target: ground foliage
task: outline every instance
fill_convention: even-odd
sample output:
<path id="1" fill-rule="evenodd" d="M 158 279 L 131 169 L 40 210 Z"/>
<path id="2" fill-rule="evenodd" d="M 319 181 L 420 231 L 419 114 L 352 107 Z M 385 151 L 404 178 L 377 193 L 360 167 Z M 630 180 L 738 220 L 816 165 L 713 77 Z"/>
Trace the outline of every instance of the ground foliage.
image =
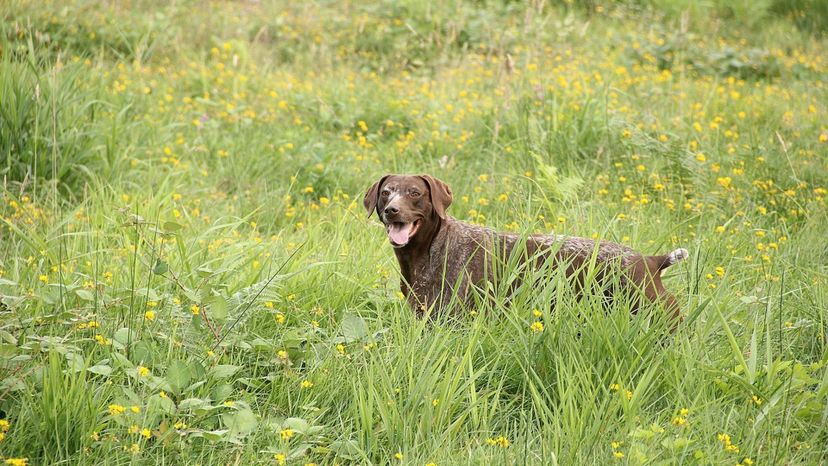
<path id="1" fill-rule="evenodd" d="M 205 464 L 817 464 L 828 455 L 828 406 L 826 189 L 828 185 L 826 4 L 818 1 L 533 1 L 209 2 L 11 0 L 0 5 L 0 358 L 0 456 L 9 464 L 115 464 L 138 463 Z M 678 295 L 687 320 L 672 337 L 652 309 L 630 320 L 625 302 L 606 309 L 595 300 L 573 301 L 558 271 L 544 271 L 547 286 L 496 298 L 454 321 L 429 324 L 416 320 L 399 295 L 397 267 L 383 230 L 361 210 L 362 192 L 387 172 L 431 173 L 453 186 L 452 216 L 510 231 L 569 233 L 618 241 L 653 255 L 686 246 L 691 259 L 669 270 L 666 282 Z"/>

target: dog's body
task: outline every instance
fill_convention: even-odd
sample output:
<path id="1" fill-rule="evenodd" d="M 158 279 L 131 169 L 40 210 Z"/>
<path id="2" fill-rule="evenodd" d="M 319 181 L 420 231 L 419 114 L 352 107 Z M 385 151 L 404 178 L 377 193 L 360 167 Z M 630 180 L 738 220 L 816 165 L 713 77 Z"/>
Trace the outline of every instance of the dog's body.
<path id="1" fill-rule="evenodd" d="M 469 304 L 471 288 L 495 279 L 498 265 L 513 259 L 515 253 L 521 254 L 517 259 L 533 270 L 541 269 L 552 258 L 552 266 L 563 266 L 577 290 L 584 290 L 587 265 L 594 260 L 596 267 L 594 276 L 609 297 L 624 292 L 639 290 L 648 301 L 663 303 L 676 322 L 681 319 L 677 300 L 661 285 L 661 271 L 687 257 L 687 251 L 681 248 L 662 256 L 645 256 L 628 247 L 611 242 L 557 235 L 533 235 L 523 237 L 465 223 L 446 215 L 445 210 L 452 201 L 451 191 L 444 183 L 429 176 L 402 176 L 388 175 L 373 185 L 365 195 L 364 204 L 369 215 L 376 210 L 386 229 L 401 268 L 402 277 L 401 288 L 409 303 L 419 315 L 434 306 L 436 313 L 446 310 L 453 296 L 458 304 Z M 612 266 L 621 271 L 614 280 L 623 290 L 607 286 L 614 281 L 608 272 Z"/>

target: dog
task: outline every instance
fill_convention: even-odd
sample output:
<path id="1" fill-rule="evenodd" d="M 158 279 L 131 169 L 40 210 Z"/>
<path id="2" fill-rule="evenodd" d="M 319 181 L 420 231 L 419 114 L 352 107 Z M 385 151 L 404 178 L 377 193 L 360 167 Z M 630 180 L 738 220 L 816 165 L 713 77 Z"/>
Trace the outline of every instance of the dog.
<path id="1" fill-rule="evenodd" d="M 632 297 L 632 312 L 636 313 L 642 304 L 641 295 L 650 302 L 662 304 L 670 315 L 673 331 L 682 318 L 676 298 L 662 286 L 661 271 L 689 257 L 688 250 L 680 248 L 665 255 L 645 256 L 626 246 L 611 242 L 564 235 L 538 235 L 520 236 L 462 222 L 445 213 L 453 199 L 452 191 L 445 183 L 429 175 L 386 175 L 369 188 L 364 197 L 363 204 L 370 217 L 375 211 L 383 224 L 399 264 L 401 273 L 401 292 L 420 318 L 431 309 L 431 315 L 441 315 L 456 304 L 472 306 L 472 287 L 484 288 L 487 281 L 494 281 L 493 267 L 510 259 L 514 253 L 520 254 L 516 259 L 532 270 L 538 270 L 552 260 L 552 266 L 566 266 L 566 276 L 572 281 L 575 290 L 585 290 L 588 278 L 597 281 L 607 298 L 612 299 L 623 293 Z M 587 273 L 590 263 L 596 264 L 593 274 Z M 621 272 L 613 277 L 610 272 L 614 267 Z"/>

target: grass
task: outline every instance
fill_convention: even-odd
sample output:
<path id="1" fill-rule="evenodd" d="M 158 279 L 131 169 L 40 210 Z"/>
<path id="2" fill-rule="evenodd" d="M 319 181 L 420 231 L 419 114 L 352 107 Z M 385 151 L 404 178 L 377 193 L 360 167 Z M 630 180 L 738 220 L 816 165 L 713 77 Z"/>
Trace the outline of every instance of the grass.
<path id="1" fill-rule="evenodd" d="M 820 464 L 828 454 L 828 361 L 825 221 L 828 163 L 825 15 L 807 2 L 720 2 L 420 2 L 73 2 L 14 0 L 0 7 L 0 251 L 0 458 L 12 464 L 189 464 Z M 519 233 L 554 232 L 610 239 L 654 255 L 686 246 L 692 257 L 669 270 L 665 284 L 678 295 L 686 321 L 672 336 L 655 308 L 629 318 L 629 303 L 618 302 L 608 312 L 594 296 L 575 301 L 558 269 L 537 272 L 538 287 L 522 287 L 509 297 L 499 288 L 471 314 L 432 323 L 417 320 L 400 297 L 398 268 L 382 229 L 361 210 L 362 193 L 384 172 L 430 173 L 452 185 L 451 216 Z M 517 266 L 505 263 L 506 279 Z"/>

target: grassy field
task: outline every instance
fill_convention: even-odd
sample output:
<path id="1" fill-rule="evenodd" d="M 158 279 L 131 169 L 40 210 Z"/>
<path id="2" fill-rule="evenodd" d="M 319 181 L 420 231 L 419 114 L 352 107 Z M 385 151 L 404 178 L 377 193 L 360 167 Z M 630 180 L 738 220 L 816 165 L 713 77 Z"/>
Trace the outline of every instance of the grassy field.
<path id="1" fill-rule="evenodd" d="M 372 1 L 72 1 L 8 0 L 0 6 L 0 460 L 10 464 L 539 464 L 824 464 L 828 459 L 828 58 L 828 6 L 819 0 L 708 1 Z M 520 290 L 507 307 L 500 298 L 453 322 L 418 321 L 400 297 L 398 267 L 382 227 L 362 209 L 362 193 L 383 173 L 431 173 L 451 185 L 456 197 L 448 212 L 457 218 L 510 231 L 563 233 L 614 240 L 653 255 L 686 246 L 692 257 L 669 271 L 665 282 L 682 304 L 685 321 L 675 335 L 620 303 L 608 312 L 591 300 L 560 299 L 553 313 L 547 310 L 550 294 L 566 288 L 559 275 L 542 291 Z"/>

